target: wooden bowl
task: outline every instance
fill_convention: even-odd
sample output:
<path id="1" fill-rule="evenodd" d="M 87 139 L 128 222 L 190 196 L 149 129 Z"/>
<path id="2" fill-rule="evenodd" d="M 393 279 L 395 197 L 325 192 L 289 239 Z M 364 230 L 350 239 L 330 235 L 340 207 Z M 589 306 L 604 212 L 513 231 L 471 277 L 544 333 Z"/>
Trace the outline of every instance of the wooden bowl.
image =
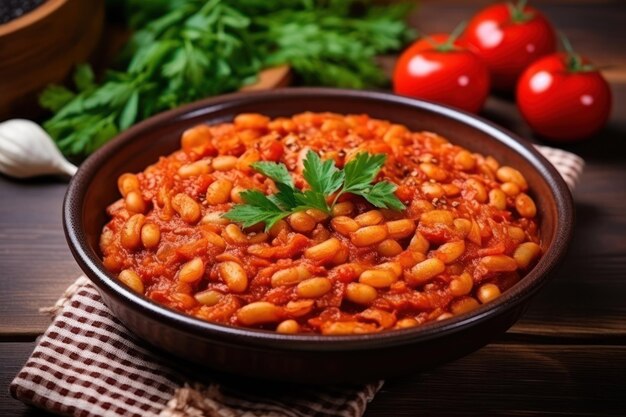
<path id="1" fill-rule="evenodd" d="M 507 329 L 520 317 L 530 299 L 548 279 L 563 258 L 572 235 L 573 205 L 569 189 L 555 168 L 529 144 L 491 123 L 469 114 L 444 106 L 384 93 L 333 89 L 280 89 L 263 92 L 234 94 L 202 101 L 153 117 L 129 129 L 88 158 L 71 181 L 64 203 L 64 228 L 71 251 L 85 273 L 99 289 L 105 302 L 119 319 L 134 333 L 158 348 L 201 365 L 238 375 L 278 380 L 313 383 L 359 381 L 403 374 L 429 368 L 476 350 Z M 408 329 L 350 336 L 288 335 L 267 331 L 227 326 L 208 322 L 174 311 L 130 290 L 104 268 L 98 243 L 103 225 L 108 221 L 105 208 L 118 198 L 117 177 L 125 172 L 138 172 L 179 147 L 181 133 L 187 128 L 202 123 L 219 123 L 231 120 L 239 113 L 258 112 L 273 117 L 292 115 L 304 111 L 366 114 L 406 125 L 411 129 L 433 131 L 468 149 L 494 156 L 504 164 L 516 167 L 524 173 L 539 213 L 540 233 L 544 254 L 537 264 L 523 279 L 497 299 L 470 312 L 450 319 Z"/>
<path id="2" fill-rule="evenodd" d="M 98 43 L 102 31 L 104 19 L 104 0 L 48 0 L 27 14 L 0 26 L 0 120 L 10 117 L 28 116 L 33 110 L 38 92 L 49 83 L 63 81 L 68 75 L 76 64 L 85 62 Z"/>

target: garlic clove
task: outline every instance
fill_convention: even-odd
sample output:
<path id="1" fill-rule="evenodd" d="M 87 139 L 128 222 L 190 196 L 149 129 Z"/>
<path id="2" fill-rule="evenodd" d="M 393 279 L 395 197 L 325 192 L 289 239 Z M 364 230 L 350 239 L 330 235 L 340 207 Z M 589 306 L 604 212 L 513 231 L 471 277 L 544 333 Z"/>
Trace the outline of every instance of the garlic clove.
<path id="1" fill-rule="evenodd" d="M 0 123 L 0 171 L 6 175 L 18 178 L 25 178 L 42 175 L 55 175 L 64 174 L 72 177 L 78 168 L 66 160 L 58 149 L 49 135 L 37 124 L 31 121 L 22 119 L 13 119 Z"/>

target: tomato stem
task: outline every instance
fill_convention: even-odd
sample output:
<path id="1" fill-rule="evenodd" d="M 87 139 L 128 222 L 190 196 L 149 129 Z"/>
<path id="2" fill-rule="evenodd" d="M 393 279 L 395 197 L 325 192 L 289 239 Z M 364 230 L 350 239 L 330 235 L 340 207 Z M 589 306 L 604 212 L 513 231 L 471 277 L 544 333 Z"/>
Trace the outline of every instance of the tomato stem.
<path id="1" fill-rule="evenodd" d="M 453 51 L 458 49 L 455 45 L 455 43 L 461 35 L 465 29 L 467 22 L 463 21 L 455 27 L 455 28 L 448 37 L 446 41 L 442 43 L 437 44 L 431 39 L 430 43 L 434 46 L 437 51 L 444 52 Z"/>
<path id="2" fill-rule="evenodd" d="M 511 3 L 507 3 L 510 13 L 511 21 L 516 24 L 521 24 L 526 22 L 530 20 L 534 17 L 534 13 L 530 12 L 525 12 L 524 10 L 526 6 L 527 0 L 520 0 L 515 4 Z"/>
<path id="3" fill-rule="evenodd" d="M 559 36 L 564 50 L 565 50 L 567 57 L 567 68 L 569 72 L 586 72 L 595 71 L 598 69 L 592 65 L 588 64 L 584 64 L 581 55 L 575 52 L 573 48 L 571 43 L 564 33 L 559 32 Z"/>

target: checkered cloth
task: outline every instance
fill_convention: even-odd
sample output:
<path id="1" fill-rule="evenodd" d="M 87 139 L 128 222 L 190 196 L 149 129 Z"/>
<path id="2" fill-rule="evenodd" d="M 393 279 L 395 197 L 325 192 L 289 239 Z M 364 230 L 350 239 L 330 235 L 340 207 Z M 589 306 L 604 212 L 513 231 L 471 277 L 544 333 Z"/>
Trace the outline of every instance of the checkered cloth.
<path id="1" fill-rule="evenodd" d="M 535 148 L 547 159 L 552 163 L 568 185 L 571 191 L 573 191 L 584 169 L 584 160 L 580 157 L 570 152 L 555 148 L 544 146 L 535 145 Z"/>
<path id="2" fill-rule="evenodd" d="M 141 341 L 137 339 L 117 320 L 103 303 L 96 289 L 86 277 L 80 277 L 66 292 L 53 308 L 48 309 L 54 316 L 53 322 L 40 339 L 31 356 L 10 386 L 11 394 L 21 401 L 58 414 L 85 417 L 93 416 L 230 417 L 360 417 L 383 383 L 382 381 L 352 386 L 307 387 L 266 383 L 256 384 L 244 381 L 219 383 L 195 372 L 151 350 Z M 583 160 L 569 152 L 545 147 L 537 147 L 562 174 L 572 189 L 584 166 Z"/>

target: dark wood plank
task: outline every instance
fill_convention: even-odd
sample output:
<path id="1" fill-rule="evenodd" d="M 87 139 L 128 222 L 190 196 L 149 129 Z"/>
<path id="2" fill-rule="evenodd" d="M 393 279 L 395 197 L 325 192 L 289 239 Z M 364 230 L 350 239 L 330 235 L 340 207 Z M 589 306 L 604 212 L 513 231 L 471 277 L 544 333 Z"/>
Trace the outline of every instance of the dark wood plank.
<path id="1" fill-rule="evenodd" d="M 66 184 L 63 180 L 44 180 L 16 181 L 0 176 L 0 309 L 3 320 L 0 321 L 0 333 L 3 339 L 39 334 L 47 326 L 49 319 L 38 312 L 38 308 L 53 304 L 66 287 L 81 273 L 71 255 L 64 238 L 61 217 L 61 206 Z"/>
<path id="2" fill-rule="evenodd" d="M 8 391 L 8 387 L 13 378 L 19 371 L 35 347 L 35 343 L 0 343 L 0 416 L 6 417 L 21 416 L 32 416 L 49 417 L 53 414 L 46 413 L 28 406 L 12 398 Z"/>
<path id="3" fill-rule="evenodd" d="M 623 392 L 626 369 L 626 346 L 513 345 L 489 345 L 478 352 L 429 372 L 403 379 L 388 381 L 365 413 L 365 417 L 401 416 L 484 416 L 488 415 L 509 416 L 622 416 L 626 415 L 626 401 Z"/>
<path id="4" fill-rule="evenodd" d="M 501 415 L 533 416 L 556 415 L 589 416 L 622 416 L 626 414 L 626 402 L 622 394 L 626 365 L 626 346 L 592 346 L 492 344 L 473 354 L 429 372 L 401 379 L 388 381 L 366 412 L 366 417 L 412 416 Z M 0 343 L 0 416 L 23 416 L 46 415 L 9 397 L 7 390 L 8 385 L 34 347 L 34 343 Z"/>

